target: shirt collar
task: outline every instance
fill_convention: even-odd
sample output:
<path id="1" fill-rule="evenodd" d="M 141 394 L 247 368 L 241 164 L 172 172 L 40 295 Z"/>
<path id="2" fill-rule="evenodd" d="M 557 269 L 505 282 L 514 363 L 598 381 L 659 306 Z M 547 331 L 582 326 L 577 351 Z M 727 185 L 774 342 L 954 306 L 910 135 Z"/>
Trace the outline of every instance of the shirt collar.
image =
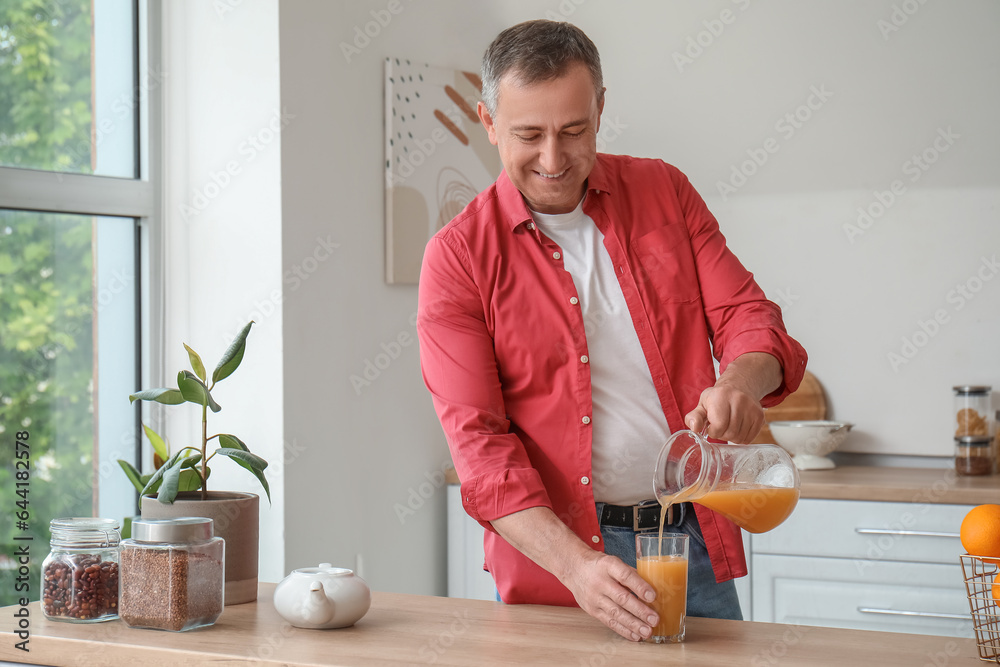
<path id="1" fill-rule="evenodd" d="M 496 182 L 497 196 L 503 219 L 512 231 L 522 224 L 532 221 L 531 214 L 523 197 L 507 176 L 506 170 L 503 170 Z M 595 162 L 587 181 L 587 191 L 597 193 L 608 191 L 608 175 L 603 154 L 597 154 Z"/>

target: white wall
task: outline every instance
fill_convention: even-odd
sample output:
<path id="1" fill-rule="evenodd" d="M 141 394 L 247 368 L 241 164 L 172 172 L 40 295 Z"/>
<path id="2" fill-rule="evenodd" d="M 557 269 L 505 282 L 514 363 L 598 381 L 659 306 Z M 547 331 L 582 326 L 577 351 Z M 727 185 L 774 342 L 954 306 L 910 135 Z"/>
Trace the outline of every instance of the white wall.
<path id="1" fill-rule="evenodd" d="M 163 383 L 176 387 L 176 372 L 190 366 L 182 341 L 200 353 L 210 373 L 230 342 L 248 320 L 255 320 L 241 367 L 212 391 L 223 411 L 209 415 L 209 433 L 233 433 L 271 463 L 266 473 L 273 503 L 269 506 L 258 482 L 246 471 L 221 457 L 213 461 L 209 489 L 256 492 L 261 495 L 261 532 L 260 579 L 278 582 L 284 575 L 284 554 L 281 545 L 284 523 L 283 460 L 288 447 L 283 447 L 282 384 L 280 102 L 278 80 L 277 0 L 229 1 L 172 0 L 164 2 L 165 196 L 164 206 L 166 287 L 164 320 L 166 355 Z M 200 411 L 194 406 L 177 406 L 163 411 L 168 420 L 165 432 L 174 448 L 200 442 Z"/>
<path id="2" fill-rule="evenodd" d="M 608 94 L 602 135 L 607 151 L 662 157 L 686 171 L 716 211 L 734 248 L 776 300 L 786 303 L 786 324 L 811 352 L 811 367 L 828 390 L 834 416 L 858 423 L 853 446 L 867 451 L 947 456 L 951 447 L 948 425 L 952 383 L 1000 383 L 1000 347 L 996 341 L 1000 280 L 991 281 L 959 312 L 946 298 L 951 287 L 974 277 L 983 256 L 991 257 L 1000 245 L 997 223 L 999 133 L 991 115 L 1000 101 L 996 81 L 1000 8 L 988 0 L 919 4 L 914 0 L 894 1 L 916 12 L 884 40 L 877 22 L 891 19 L 894 0 L 799 3 L 792 0 L 678 3 L 571 0 L 544 2 L 311 2 L 286 0 L 280 4 L 281 103 L 293 117 L 282 135 L 284 304 L 285 437 L 297 453 L 286 469 L 286 569 L 327 561 L 351 567 L 361 554 L 362 573 L 376 589 L 441 594 L 445 586 L 444 500 L 438 472 L 448 453 L 420 377 L 412 318 L 416 305 L 416 288 L 384 284 L 382 62 L 386 55 L 475 70 L 483 50 L 500 29 L 525 18 L 564 16 L 586 29 L 603 53 Z M 895 179 L 904 179 L 905 194 L 852 244 L 842 228 Z M 949 318 L 908 363 L 893 371 L 886 357 L 940 308 Z M 725 202 L 716 185 L 771 136 L 778 150 Z M 910 155 L 932 145 L 939 127 L 961 135 L 915 184 L 902 167 Z M 813 86 L 833 92 L 791 136 L 774 124 L 807 101 Z M 358 392 L 349 380 L 388 348 L 396 358 Z M 680 72 L 672 55 L 709 28 L 700 54 Z M 380 16 L 387 25 L 370 27 L 374 36 L 348 59 L 341 48 Z M 412 501 L 416 511 L 400 518 L 395 508 Z M 393 348 L 401 334 L 410 345 Z"/>
<path id="3" fill-rule="evenodd" d="M 609 90 L 605 118 L 624 128 L 608 151 L 659 156 L 686 171 L 716 214 L 733 248 L 784 312 L 787 326 L 811 353 L 809 367 L 826 387 L 833 417 L 858 424 L 844 450 L 898 454 L 951 455 L 951 386 L 970 383 L 1000 385 L 1000 346 L 995 345 L 1000 317 L 1000 280 L 988 280 L 970 301 L 953 291 L 958 284 L 980 287 L 978 271 L 992 279 L 1000 268 L 990 261 L 1000 248 L 1000 167 L 996 159 L 1000 138 L 994 111 L 1000 101 L 1000 45 L 993 35 L 1000 26 L 1000 6 L 987 0 L 938 3 L 894 0 L 811 3 L 733 1 L 705 3 L 633 3 L 615 20 L 596 2 L 585 3 L 573 17 L 601 48 Z M 879 213 L 878 191 L 883 201 L 896 198 L 881 217 L 859 219 L 859 206 Z M 926 150 L 935 162 L 923 170 L 910 159 Z M 784 116 L 798 112 L 802 119 L 790 124 Z"/>

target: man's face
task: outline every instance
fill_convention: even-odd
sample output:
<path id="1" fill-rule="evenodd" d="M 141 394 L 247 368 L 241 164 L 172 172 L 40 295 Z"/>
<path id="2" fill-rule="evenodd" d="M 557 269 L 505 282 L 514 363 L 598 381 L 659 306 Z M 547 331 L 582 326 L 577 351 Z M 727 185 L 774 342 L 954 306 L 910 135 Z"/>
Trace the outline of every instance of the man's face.
<path id="1" fill-rule="evenodd" d="M 500 79 L 499 98 L 495 116 L 491 116 L 481 102 L 478 107 L 479 115 L 492 143 L 498 146 L 500 158 L 511 181 L 521 193 L 532 210 L 548 214 L 567 213 L 574 209 L 584 194 L 585 183 L 596 159 L 596 139 L 603 107 L 603 96 L 598 100 L 589 71 L 584 64 L 571 65 L 564 75 L 555 79 L 524 85 L 518 82 L 516 74 L 509 73 Z"/>

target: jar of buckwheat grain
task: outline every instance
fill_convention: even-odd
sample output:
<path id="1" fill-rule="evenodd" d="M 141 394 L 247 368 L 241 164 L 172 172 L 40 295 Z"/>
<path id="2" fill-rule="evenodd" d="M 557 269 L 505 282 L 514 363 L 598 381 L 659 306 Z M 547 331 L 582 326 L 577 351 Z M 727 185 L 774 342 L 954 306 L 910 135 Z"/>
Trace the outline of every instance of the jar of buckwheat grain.
<path id="1" fill-rule="evenodd" d="M 183 517 L 170 519 L 137 519 L 132 522 L 132 538 L 122 541 L 120 554 L 121 584 L 119 615 L 128 626 L 175 631 L 182 631 L 213 624 L 222 613 L 224 600 L 224 540 L 214 536 L 212 519 L 197 517 Z"/>
<path id="2" fill-rule="evenodd" d="M 112 519 L 72 517 L 50 520 L 50 552 L 42 563 L 41 578 L 41 608 L 47 619 L 80 623 L 112 620 L 118 617 L 119 577 L 119 522 Z"/>

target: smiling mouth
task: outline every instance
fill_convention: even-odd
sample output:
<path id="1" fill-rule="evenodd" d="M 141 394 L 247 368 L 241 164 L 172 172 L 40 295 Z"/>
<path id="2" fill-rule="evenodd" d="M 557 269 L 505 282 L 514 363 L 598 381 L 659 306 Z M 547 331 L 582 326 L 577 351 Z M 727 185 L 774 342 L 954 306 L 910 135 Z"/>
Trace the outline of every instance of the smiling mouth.
<path id="1" fill-rule="evenodd" d="M 568 170 L 564 170 L 560 172 L 555 174 L 548 174 L 540 172 L 535 172 L 540 176 L 547 179 L 556 179 L 564 175 Z"/>

